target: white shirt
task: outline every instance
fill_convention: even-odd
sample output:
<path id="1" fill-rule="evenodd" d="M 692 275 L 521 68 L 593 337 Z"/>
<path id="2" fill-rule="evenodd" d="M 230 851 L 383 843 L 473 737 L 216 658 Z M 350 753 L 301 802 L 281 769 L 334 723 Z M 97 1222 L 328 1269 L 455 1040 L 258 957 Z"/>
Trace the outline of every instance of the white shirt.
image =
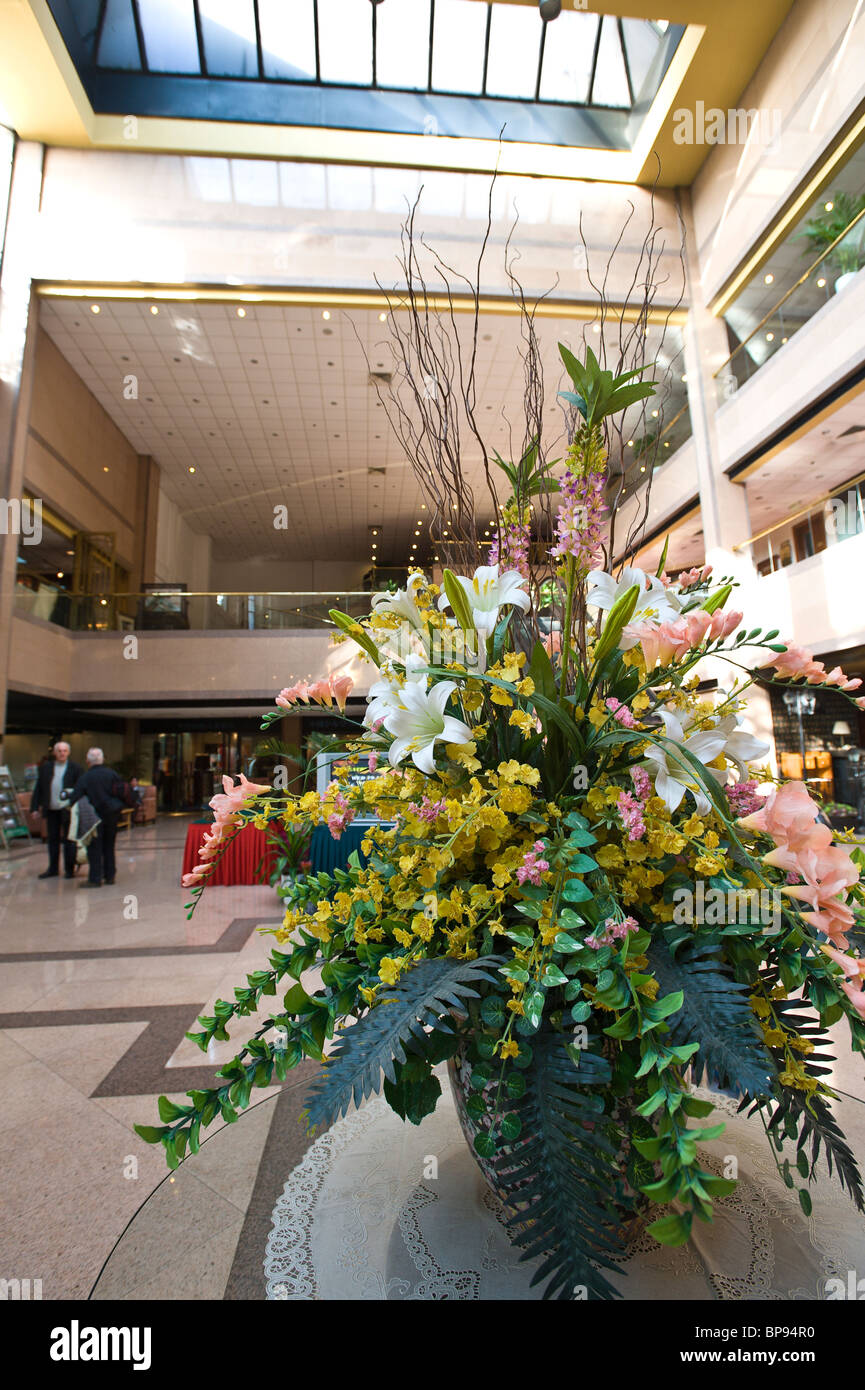
<path id="1" fill-rule="evenodd" d="M 56 810 L 65 809 L 67 803 L 60 798 L 66 771 L 67 764 L 55 761 L 51 785 L 49 809 Z"/>

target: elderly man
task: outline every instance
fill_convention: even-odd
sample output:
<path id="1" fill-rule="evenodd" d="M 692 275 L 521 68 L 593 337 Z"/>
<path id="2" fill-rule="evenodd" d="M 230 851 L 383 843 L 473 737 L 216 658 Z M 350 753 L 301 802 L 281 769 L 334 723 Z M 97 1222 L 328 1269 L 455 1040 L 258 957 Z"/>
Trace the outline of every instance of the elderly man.
<path id="1" fill-rule="evenodd" d="M 81 767 L 70 759 L 71 748 L 67 742 L 59 741 L 53 745 L 53 761 L 47 760 L 40 766 L 30 805 L 31 812 L 42 811 L 46 819 L 49 868 L 38 876 L 42 879 L 56 877 L 59 873 L 60 845 L 63 844 L 65 878 L 73 878 L 76 859 L 76 844 L 68 838 L 69 814 L 67 798 L 83 773 Z"/>
<path id="2" fill-rule="evenodd" d="M 68 803 L 72 806 L 83 797 L 87 798 L 102 822 L 88 844 L 89 880 L 81 887 L 94 888 L 115 882 L 115 860 L 114 847 L 119 813 L 124 803 L 115 791 L 122 783 L 120 777 L 113 769 L 105 765 L 103 750 L 91 747 L 87 754 L 87 770 L 79 777 Z"/>

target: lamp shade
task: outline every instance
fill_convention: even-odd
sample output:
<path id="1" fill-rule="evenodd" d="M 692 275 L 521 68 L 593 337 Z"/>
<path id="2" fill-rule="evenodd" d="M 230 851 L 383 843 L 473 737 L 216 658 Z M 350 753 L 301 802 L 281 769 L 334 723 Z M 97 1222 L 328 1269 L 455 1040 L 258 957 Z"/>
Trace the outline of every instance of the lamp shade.
<path id="1" fill-rule="evenodd" d="M 842 720 L 838 720 L 833 724 L 832 733 L 833 735 L 844 736 L 849 736 L 851 733 L 851 728 L 848 722 Z"/>

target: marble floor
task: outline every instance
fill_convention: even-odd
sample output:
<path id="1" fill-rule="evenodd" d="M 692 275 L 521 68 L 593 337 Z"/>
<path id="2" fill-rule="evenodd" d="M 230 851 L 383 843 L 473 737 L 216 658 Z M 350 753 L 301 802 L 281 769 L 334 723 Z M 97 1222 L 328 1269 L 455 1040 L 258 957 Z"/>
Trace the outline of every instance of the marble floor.
<path id="1" fill-rule="evenodd" d="M 161 1149 L 147 1145 L 132 1131 L 134 1122 L 157 1123 L 156 1098 L 163 1093 L 180 1102 L 192 1087 L 214 1084 L 215 1070 L 256 1027 L 251 1018 L 231 1043 L 215 1044 L 206 1057 L 184 1037 L 198 1017 L 265 961 L 272 940 L 257 928 L 279 920 L 279 903 L 269 886 L 207 889 L 193 918 L 187 921 L 179 878 L 187 820 L 165 818 L 117 837 L 117 884 L 91 893 L 64 879 L 38 880 L 47 858 L 41 845 L 18 847 L 0 855 L 0 1167 L 4 1199 L 0 1207 L 0 1279 L 41 1280 L 42 1299 L 125 1298 L 264 1299 L 263 1259 L 275 1206 L 287 1178 L 310 1148 L 298 1115 L 315 1063 L 303 1063 L 284 1087 L 264 1089 L 235 1126 L 213 1125 L 198 1157 L 169 1175 Z M 860 1163 L 865 1161 L 865 1067 L 839 1031 L 833 1083 L 839 1092 L 838 1118 Z"/>
<path id="2" fill-rule="evenodd" d="M 185 1246 L 201 1244 L 195 1279 L 174 1292 L 185 1298 L 260 1297 L 262 1292 L 245 1278 L 246 1263 L 238 1253 L 260 1178 L 276 1103 L 279 1088 L 260 1091 L 258 1107 L 232 1128 L 231 1159 L 208 1161 L 206 1147 L 182 1187 L 168 1175 L 162 1150 L 145 1144 L 132 1130 L 133 1123 L 157 1123 L 156 1100 L 161 1093 L 181 1102 L 191 1087 L 213 1084 L 214 1071 L 236 1048 L 223 1042 L 205 1056 L 183 1036 L 197 1018 L 265 962 L 271 941 L 256 928 L 279 920 L 279 903 L 269 886 L 223 887 L 206 891 L 191 921 L 182 910 L 189 894 L 178 883 L 187 819 L 164 818 L 118 836 L 116 885 L 82 892 L 83 878 L 38 880 L 47 860 L 42 846 L 17 847 L 0 856 L 0 1160 L 4 1198 L 0 1212 L 0 1278 L 41 1280 L 42 1299 L 87 1298 L 110 1255 L 123 1231 L 154 1192 L 177 1187 Z M 177 1231 L 177 1202 L 124 1284 L 123 1297 L 172 1296 L 166 1287 L 154 1293 L 153 1281 L 173 1261 L 171 1230 Z M 307 1143 L 296 1117 L 300 1104 L 285 1106 L 306 1075 L 299 1068 L 294 1085 L 282 1091 L 287 1125 L 286 1152 L 302 1153 Z M 269 1188 L 260 1203 L 264 1229 L 251 1235 L 257 1252 L 264 1247 L 273 1201 Z M 285 1151 L 274 1174 L 277 1192 L 286 1174 Z M 143 1230 L 144 1212 L 133 1226 Z"/>

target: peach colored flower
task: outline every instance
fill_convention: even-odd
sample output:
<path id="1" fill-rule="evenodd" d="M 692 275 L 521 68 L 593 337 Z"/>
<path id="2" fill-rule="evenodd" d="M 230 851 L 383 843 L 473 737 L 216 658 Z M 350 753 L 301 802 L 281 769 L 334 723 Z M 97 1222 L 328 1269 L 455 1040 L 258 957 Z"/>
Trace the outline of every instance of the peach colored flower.
<path id="1" fill-rule="evenodd" d="M 763 808 L 741 819 L 737 823 L 744 828 L 762 832 L 770 836 L 778 846 L 794 850 L 803 849 L 811 842 L 819 809 L 802 782 L 791 781 L 770 793 Z"/>
<path id="2" fill-rule="evenodd" d="M 288 707 L 301 701 L 309 704 L 309 689 L 306 682 L 296 682 L 295 684 L 282 690 L 274 702 L 281 707 Z"/>
<path id="3" fill-rule="evenodd" d="M 330 687 L 340 712 L 344 712 L 347 698 L 354 686 L 354 682 L 352 678 L 346 675 L 330 676 Z"/>
<path id="4" fill-rule="evenodd" d="M 865 989 L 863 989 L 863 980 L 865 980 L 865 959 L 843 955 L 835 949 L 829 946 L 823 946 L 822 950 L 838 964 L 847 978 L 841 983 L 841 987 L 860 1016 L 865 1018 Z"/>
<path id="5" fill-rule="evenodd" d="M 331 686 L 328 680 L 321 678 L 309 686 L 308 691 L 309 699 L 330 708 L 333 702 Z"/>

